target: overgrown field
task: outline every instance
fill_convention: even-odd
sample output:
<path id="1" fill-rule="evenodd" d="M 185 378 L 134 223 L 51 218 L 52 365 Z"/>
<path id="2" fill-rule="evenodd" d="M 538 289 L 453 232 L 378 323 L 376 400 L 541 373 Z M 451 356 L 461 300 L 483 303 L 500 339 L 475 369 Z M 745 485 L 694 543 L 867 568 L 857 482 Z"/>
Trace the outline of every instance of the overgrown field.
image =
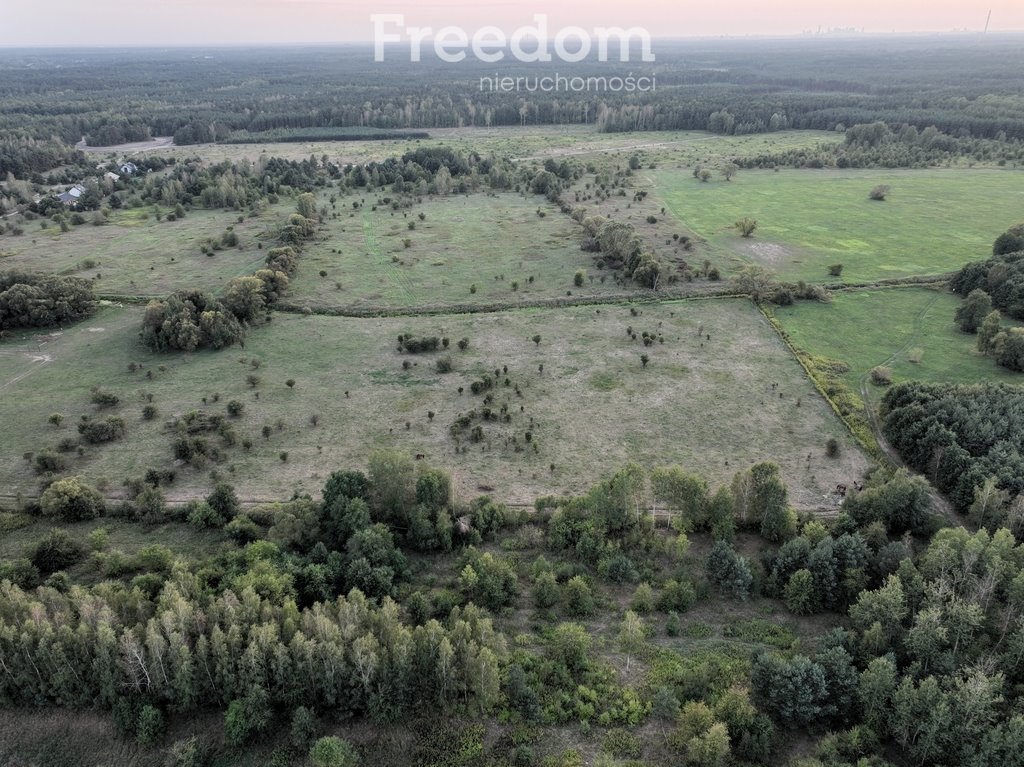
<path id="1" fill-rule="evenodd" d="M 255 161 L 261 156 L 301 160 L 325 155 L 333 162 L 358 164 L 400 155 L 412 147 L 446 146 L 463 152 L 474 151 L 485 157 L 491 154 L 510 156 L 520 160 L 575 157 L 593 161 L 604 155 L 611 157 L 637 152 L 652 162 L 715 162 L 740 155 L 747 156 L 811 146 L 823 141 L 842 141 L 842 135 L 823 131 L 790 131 L 742 136 L 721 136 L 701 131 L 669 131 L 618 133 L 600 133 L 592 126 L 567 125 L 563 126 L 533 126 L 528 132 L 515 127 L 430 129 L 430 139 L 404 139 L 389 141 L 322 141 L 295 143 L 249 144 L 215 144 L 160 148 L 157 153 L 182 159 L 200 156 L 211 162 L 230 161 Z"/>
<path id="2" fill-rule="evenodd" d="M 355 309 L 429 307 L 477 304 L 517 304 L 531 300 L 607 294 L 626 290 L 595 268 L 592 256 L 580 250 L 580 226 L 540 196 L 476 194 L 428 198 L 408 211 L 396 211 L 388 204 L 374 205 L 378 195 L 367 194 L 337 200 L 338 218 L 330 219 L 318 240 L 305 248 L 302 265 L 286 302 L 315 308 L 338 307 Z M 581 287 L 574 286 L 574 274 L 581 269 L 590 275 Z M 354 211 L 351 203 L 364 200 L 362 207 Z"/>
<path id="3" fill-rule="evenodd" d="M 717 251 L 731 256 L 735 264 L 752 262 L 764 265 L 784 279 L 817 282 L 837 281 L 829 273 L 829 266 L 843 264 L 842 281 L 855 282 L 952 272 L 964 263 L 987 256 L 994 234 L 1018 222 L 1024 197 L 1024 175 L 1019 171 L 990 169 L 741 171 L 728 183 L 718 172 L 705 184 L 682 169 L 651 171 L 653 196 L 661 198 L 675 216 Z M 745 217 L 756 219 L 759 227 L 752 238 L 745 239 L 734 229 L 734 222 Z M 869 194 L 878 184 L 892 187 L 886 201 L 869 200 Z"/>
<path id="4" fill-rule="evenodd" d="M 233 211 L 191 210 L 184 219 L 168 220 L 165 209 L 159 222 L 152 207 L 113 211 L 104 226 L 92 226 L 93 213 L 84 213 L 86 222 L 62 233 L 61 227 L 51 221 L 42 229 L 39 221 L 26 223 L 24 235 L 4 238 L 0 244 L 0 269 L 65 274 L 95 279 L 95 290 L 102 294 L 161 296 L 178 289 L 195 288 L 218 292 L 230 278 L 247 274 L 264 265 L 264 254 L 257 249 L 261 240 L 274 241 L 266 235 L 280 224 L 275 206 L 252 218 Z M 235 246 L 220 246 L 229 227 L 239 241 Z M 216 239 L 219 248 L 207 255 L 202 252 L 203 243 Z"/>
<path id="5" fill-rule="evenodd" d="M 107 494 L 117 494 L 124 479 L 140 477 L 147 469 L 177 469 L 169 497 L 192 497 L 209 490 L 211 470 L 239 487 L 247 499 L 277 500 L 321 488 L 328 467 L 362 466 L 375 446 L 395 447 L 451 469 L 464 496 L 486 491 L 508 502 L 531 503 L 539 495 L 577 492 L 630 459 L 648 465 L 679 463 L 719 483 L 759 460 L 778 461 L 798 507 L 817 508 L 828 490 L 861 474 L 867 463 L 772 330 L 749 303 L 739 300 L 706 300 L 629 307 L 624 305 L 380 320 L 279 314 L 269 325 L 251 330 L 244 349 L 153 357 L 137 340 L 141 309 L 111 307 L 41 346 L 30 334 L 7 344 L 0 359 L 1 414 L 6 436 L 0 481 L 6 492 L 34 495 L 38 485 L 25 456 L 78 436 L 74 425 L 82 415 L 123 417 L 128 433 L 122 440 L 65 454 L 68 470 L 104 480 Z M 243 403 L 243 414 L 228 419 L 237 438 L 222 462 L 197 469 L 174 464 L 172 420 L 194 410 L 223 414 L 231 399 Z M 448 337 L 449 350 L 416 355 L 397 351 L 398 335 Z M 89 403 L 93 386 L 118 395 L 122 402 L 107 411 Z M 840 458 L 825 457 L 825 442 L 834 436 L 843 447 Z M 474 396 L 470 387 L 490 376 L 495 387 Z M 437 362 L 450 356 L 453 371 L 438 373 Z M 66 416 L 60 428 L 47 422 L 54 411 Z M 152 421 L 141 416 L 146 403 L 158 410 Z M 457 418 L 472 411 L 475 416 L 451 432 Z"/>

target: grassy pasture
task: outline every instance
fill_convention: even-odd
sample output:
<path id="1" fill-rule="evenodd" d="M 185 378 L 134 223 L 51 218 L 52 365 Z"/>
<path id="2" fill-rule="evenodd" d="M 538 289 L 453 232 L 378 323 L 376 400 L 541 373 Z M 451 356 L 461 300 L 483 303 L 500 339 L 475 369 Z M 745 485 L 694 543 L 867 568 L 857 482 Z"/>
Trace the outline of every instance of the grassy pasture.
<path id="1" fill-rule="evenodd" d="M 942 273 L 955 270 L 965 262 L 987 257 L 996 234 L 1019 222 L 1024 196 L 1024 174 L 1018 171 L 989 169 L 933 169 L 925 170 L 818 170 L 742 171 L 729 183 L 717 177 L 705 184 L 678 170 L 652 171 L 653 195 L 661 198 L 674 215 L 718 252 L 731 256 L 735 263 L 754 262 L 766 265 L 786 280 L 829 281 L 828 266 L 843 263 L 842 280 L 850 282 Z M 731 225 L 747 215 L 760 222 L 754 237 L 744 240 Z M 869 200 L 868 193 L 880 183 L 891 186 L 891 195 L 883 202 Z"/>
<path id="2" fill-rule="evenodd" d="M 516 303 L 544 298 L 572 295 L 600 295 L 619 290 L 608 274 L 604 284 L 590 254 L 579 250 L 580 227 L 540 196 L 474 194 L 441 198 L 431 197 L 409 211 L 393 211 L 389 205 L 372 206 L 376 198 L 366 194 L 364 207 L 355 212 L 351 207 L 354 197 L 341 197 L 337 203 L 338 219 L 329 219 L 318 241 L 304 247 L 302 263 L 287 298 L 288 303 L 313 307 L 400 308 L 471 304 Z M 594 278 L 576 289 L 572 276 L 581 268 Z"/>
<path id="3" fill-rule="evenodd" d="M 40 229 L 37 222 L 27 222 L 24 235 L 3 238 L 0 242 L 0 270 L 18 270 L 65 274 L 95 279 L 96 292 L 123 295 L 165 295 L 177 289 L 196 287 L 218 293 L 228 279 L 249 273 L 263 265 L 265 255 L 256 247 L 261 238 L 272 244 L 265 233 L 275 231 L 277 214 L 273 209 L 238 223 L 239 212 L 193 209 L 183 220 L 157 222 L 150 207 L 112 212 L 108 225 L 97 227 L 88 222 L 62 233 L 59 226 L 49 222 L 48 229 Z M 239 247 L 222 249 L 209 257 L 200 252 L 200 243 L 208 238 L 219 239 L 230 225 L 240 239 Z M 294 203 L 287 201 L 281 204 L 290 210 Z"/>
<path id="4" fill-rule="evenodd" d="M 637 317 L 625 306 L 517 310 L 497 314 L 371 319 L 278 314 L 270 325 L 252 330 L 244 348 L 184 355 L 151 356 L 136 339 L 142 309 L 111 307 L 41 346 L 28 333 L 6 344 L 0 357 L 0 421 L 6 425 L 0 484 L 4 493 L 34 493 L 38 485 L 23 454 L 49 447 L 75 433 L 74 422 L 96 409 L 89 402 L 90 386 L 103 386 L 123 399 L 114 410 L 126 420 L 129 433 L 122 441 L 69 455 L 69 471 L 100 481 L 115 495 L 124 479 L 172 465 L 171 437 L 164 425 L 169 418 L 198 408 L 222 412 L 231 398 L 245 402 L 245 414 L 234 423 L 239 443 L 215 469 L 251 500 L 278 500 L 298 491 L 316 493 L 332 469 L 363 465 L 371 449 L 380 445 L 423 454 L 429 463 L 451 469 L 464 496 L 486 491 L 505 501 L 530 503 L 540 494 L 578 492 L 629 459 L 648 465 L 679 463 L 719 483 L 759 459 L 779 462 L 797 506 L 814 507 L 835 483 L 857 477 L 867 464 L 772 330 L 750 304 L 735 299 L 645 305 Z M 508 403 L 511 424 L 483 423 L 485 440 L 476 444 L 463 436 L 459 453 L 448 429 L 459 414 L 483 406 L 483 397 L 469 394 L 470 383 L 507 364 L 509 383 L 493 390 L 495 412 Z M 438 354 L 398 354 L 395 339 L 400 334 L 449 336 L 455 370 L 445 376 L 434 369 Z M 170 498 L 192 497 L 209 491 L 210 472 L 180 467 Z M 628 326 L 666 338 L 648 348 L 626 336 Z M 827 438 L 837 437 L 845 449 L 838 461 L 824 457 Z M 160 415 L 148 423 L 140 417 L 148 393 Z M 46 422 L 51 411 L 66 415 L 59 430 Z M 466 353 L 453 348 L 462 336 L 471 339 Z M 133 360 L 154 373 L 127 372 Z M 251 374 L 261 378 L 255 389 L 245 380 Z M 538 449 L 524 443 L 527 429 Z M 651 357 L 645 370 L 639 356 Z"/>
<path id="5" fill-rule="evenodd" d="M 954 314 L 962 300 L 949 292 L 920 288 L 845 291 L 835 294 L 831 304 L 804 302 L 776 309 L 775 314 L 795 344 L 812 354 L 841 360 L 851 367 L 842 379 L 855 391 L 859 383 L 875 366 L 882 365 L 892 369 L 894 381 L 915 380 L 930 382 L 971 383 L 990 381 L 1024 384 L 1024 376 L 1007 370 L 976 350 L 976 336 L 962 333 L 954 321 Z"/>

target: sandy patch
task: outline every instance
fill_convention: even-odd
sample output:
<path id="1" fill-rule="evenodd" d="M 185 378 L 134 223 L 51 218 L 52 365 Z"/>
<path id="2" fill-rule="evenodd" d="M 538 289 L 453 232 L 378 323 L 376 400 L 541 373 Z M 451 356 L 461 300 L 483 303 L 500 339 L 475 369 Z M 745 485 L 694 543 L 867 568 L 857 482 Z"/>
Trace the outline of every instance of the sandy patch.
<path id="1" fill-rule="evenodd" d="M 761 242 L 749 242 L 746 247 L 752 257 L 761 264 L 772 266 L 778 265 L 793 255 L 791 251 L 784 247 L 775 243 Z"/>

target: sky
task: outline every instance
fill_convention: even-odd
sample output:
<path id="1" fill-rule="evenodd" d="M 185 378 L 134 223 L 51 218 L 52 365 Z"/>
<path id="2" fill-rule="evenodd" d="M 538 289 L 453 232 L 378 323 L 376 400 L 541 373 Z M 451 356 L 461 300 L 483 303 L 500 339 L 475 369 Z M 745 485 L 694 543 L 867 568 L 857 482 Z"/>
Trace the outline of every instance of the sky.
<path id="1" fill-rule="evenodd" d="M 647 0 L 631 3 L 590 0 L 442 0 L 435 2 L 380 0 L 46 0 L 45 4 L 5 0 L 0 15 L 0 46 L 218 45 L 373 41 L 371 14 L 404 14 L 406 26 L 459 26 L 471 33 L 484 26 L 497 26 L 507 33 L 532 24 L 534 13 L 548 14 L 551 35 L 570 24 L 590 31 L 597 27 L 644 27 L 655 37 L 687 37 L 789 35 L 843 28 L 878 34 L 971 31 L 981 32 L 991 9 L 991 31 L 1024 31 L 1024 0 Z"/>

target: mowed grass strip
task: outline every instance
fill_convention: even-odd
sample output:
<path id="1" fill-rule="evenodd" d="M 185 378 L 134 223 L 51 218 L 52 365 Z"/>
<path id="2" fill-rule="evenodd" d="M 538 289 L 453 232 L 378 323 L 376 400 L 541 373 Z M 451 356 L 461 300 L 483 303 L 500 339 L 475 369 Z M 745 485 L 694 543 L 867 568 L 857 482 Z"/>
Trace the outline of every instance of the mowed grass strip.
<path id="1" fill-rule="evenodd" d="M 1021 171 L 990 169 L 740 171 L 730 183 L 718 176 L 704 184 L 680 169 L 654 172 L 655 192 L 677 218 L 709 243 L 710 248 L 731 254 L 738 263 L 755 262 L 773 269 L 782 279 L 830 282 L 829 265 L 843 264 L 842 280 L 850 282 L 945 273 L 988 255 L 995 236 L 1020 220 L 1024 197 L 1024 175 Z M 744 216 L 758 220 L 758 229 L 751 239 L 742 238 L 732 225 Z M 869 200 L 869 194 L 876 185 L 892 187 L 886 201 Z"/>
<path id="2" fill-rule="evenodd" d="M 73 435 L 80 415 L 95 413 L 89 389 L 96 385 L 119 394 L 123 402 L 111 411 L 126 419 L 129 436 L 118 442 L 68 455 L 70 473 L 81 473 L 116 494 L 125 478 L 141 476 L 147 468 L 177 468 L 178 477 L 167 493 L 173 499 L 202 495 L 212 486 L 211 468 L 252 500 L 284 499 L 294 492 L 316 493 L 333 469 L 364 466 L 373 447 L 397 448 L 451 470 L 464 497 L 487 491 L 504 501 L 530 503 L 539 495 L 579 492 L 630 459 L 650 466 L 677 462 L 718 482 L 727 482 L 734 472 L 764 459 L 779 462 L 796 505 L 813 509 L 835 484 L 857 478 L 868 464 L 772 330 L 748 301 L 708 300 L 645 306 L 635 315 L 624 305 L 377 320 L 283 314 L 249 334 L 245 347 L 186 355 L 151 355 L 136 338 L 142 309 L 109 307 L 42 347 L 50 362 L 32 362 L 41 349 L 27 334 L 5 345 L 0 356 L 0 422 L 5 423 L 0 492 L 33 494 L 39 487 L 24 456 Z M 244 414 L 233 422 L 239 439 L 223 463 L 200 470 L 174 465 L 168 419 L 195 409 L 223 413 L 232 398 L 245 403 Z M 465 430 L 458 449 L 448 429 L 460 413 L 484 407 L 483 397 L 470 394 L 471 383 L 500 370 L 490 406 L 497 419 L 481 423 L 483 439 L 474 443 Z M 454 371 L 444 375 L 435 366 L 442 353 L 411 355 L 396 350 L 398 334 L 449 337 Z M 825 457 L 825 442 L 834 436 L 843 447 L 839 460 Z M 150 422 L 141 417 L 149 394 L 160 415 Z M 52 411 L 66 415 L 59 429 L 46 421 Z M 644 332 L 665 338 L 645 348 L 640 338 Z M 460 338 L 470 339 L 465 353 L 455 348 Z M 505 405 L 511 422 L 497 422 Z M 131 361 L 145 367 L 130 374 Z M 28 378 L 14 380 L 35 364 Z"/>

